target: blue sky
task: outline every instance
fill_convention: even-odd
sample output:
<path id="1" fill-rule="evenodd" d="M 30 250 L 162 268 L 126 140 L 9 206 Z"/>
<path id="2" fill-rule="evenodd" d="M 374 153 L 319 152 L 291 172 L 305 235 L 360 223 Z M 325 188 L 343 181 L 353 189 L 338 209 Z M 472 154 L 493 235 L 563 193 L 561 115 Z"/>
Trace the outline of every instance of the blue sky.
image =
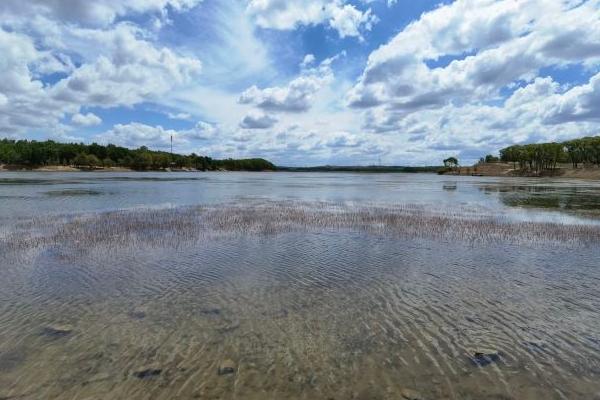
<path id="1" fill-rule="evenodd" d="M 458 0 L 454 1 L 360 0 L 138 0 L 133 2 L 66 0 L 4 0 L 0 5 L 0 70 L 5 78 L 0 83 L 0 136 L 119 144 L 130 147 L 166 148 L 173 135 L 176 151 L 222 157 L 265 157 L 281 165 L 350 164 L 384 164 L 409 165 L 438 164 L 443 157 L 456 156 L 466 164 L 509 144 L 600 134 L 600 0 Z"/>

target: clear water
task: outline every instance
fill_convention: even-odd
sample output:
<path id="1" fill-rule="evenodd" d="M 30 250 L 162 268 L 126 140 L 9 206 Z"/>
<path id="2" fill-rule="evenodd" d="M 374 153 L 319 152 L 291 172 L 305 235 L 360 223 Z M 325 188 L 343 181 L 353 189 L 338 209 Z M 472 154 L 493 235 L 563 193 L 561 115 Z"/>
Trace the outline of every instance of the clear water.
<path id="1" fill-rule="evenodd" d="M 0 399 L 399 399 L 415 397 L 426 399 L 595 399 L 600 392 L 600 246 L 577 247 L 495 242 L 479 246 L 459 240 L 409 239 L 351 229 L 226 235 L 173 245 L 146 241 L 79 244 L 71 239 L 22 247 L 7 246 L 14 239 L 10 227 L 37 216 L 97 215 L 110 210 L 230 204 L 241 206 L 263 200 L 393 204 L 417 204 L 429 209 L 477 210 L 517 221 L 595 224 L 600 185 L 591 182 L 411 175 L 237 173 L 143 174 L 94 174 L 8 173 L 0 175 L 0 216 L 4 229 L 0 277 Z M 474 357 L 483 350 L 491 356 Z M 45 223 L 59 225 L 60 218 Z M 39 229 L 35 224 L 20 229 Z"/>
<path id="2" fill-rule="evenodd" d="M 28 217 L 38 215 L 103 211 L 142 207 L 162 207 L 217 203 L 255 199 L 283 200 L 288 199 L 315 201 L 396 203 L 416 203 L 434 207 L 484 207 L 491 210 L 502 211 L 509 209 L 511 214 L 525 219 L 564 220 L 578 212 L 594 213 L 600 211 L 600 182 L 551 179 L 459 177 L 440 176 L 431 174 L 353 174 L 321 173 L 163 173 L 66 173 L 0 172 L 0 219 Z"/>

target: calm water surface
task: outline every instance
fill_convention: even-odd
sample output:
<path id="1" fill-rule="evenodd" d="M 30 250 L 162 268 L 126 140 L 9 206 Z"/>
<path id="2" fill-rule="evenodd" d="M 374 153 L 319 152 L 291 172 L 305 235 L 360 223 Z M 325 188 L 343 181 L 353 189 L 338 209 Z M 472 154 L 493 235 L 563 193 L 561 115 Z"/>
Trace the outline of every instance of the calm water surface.
<path id="1" fill-rule="evenodd" d="M 460 177 L 403 174 L 265 173 L 1 173 L 0 178 L 0 244 L 4 241 L 0 270 L 0 399 L 523 399 L 600 399 L 600 245 L 581 248 L 501 243 L 475 245 L 459 241 L 403 239 L 352 230 L 289 232 L 260 235 L 233 235 L 178 245 L 160 246 L 143 240 L 115 245 L 91 244 L 85 248 L 72 242 L 26 247 L 10 246 L 12 227 L 36 217 L 94 215 L 113 210 L 228 204 L 240 205 L 264 200 L 421 205 L 428 209 L 471 209 L 513 221 L 552 222 L 563 224 L 597 224 L 600 205 L 600 182 Z"/>
<path id="2" fill-rule="evenodd" d="M 600 182 L 514 178 L 451 177 L 428 174 L 264 173 L 92 173 L 0 172 L 0 219 L 28 217 L 36 215 L 106 211 L 118 209 L 142 207 L 162 207 L 216 203 L 254 199 L 283 199 L 355 202 L 366 201 L 380 203 L 416 203 L 436 207 L 476 206 L 498 211 L 511 210 L 511 214 L 527 219 L 541 218 L 546 219 L 563 218 L 576 212 L 598 212 L 600 208 Z M 561 211 L 555 214 L 538 211 Z"/>

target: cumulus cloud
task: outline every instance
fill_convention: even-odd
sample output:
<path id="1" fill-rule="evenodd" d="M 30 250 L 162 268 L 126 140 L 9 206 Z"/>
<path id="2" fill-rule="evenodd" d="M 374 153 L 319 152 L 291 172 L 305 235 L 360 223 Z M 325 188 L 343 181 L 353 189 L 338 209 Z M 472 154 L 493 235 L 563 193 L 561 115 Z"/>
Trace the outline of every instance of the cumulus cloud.
<path id="1" fill-rule="evenodd" d="M 135 36 L 135 31 L 127 25 L 120 25 L 110 31 L 88 32 L 84 37 L 93 42 L 102 43 L 107 52 L 93 62 L 83 65 L 66 78 L 57 83 L 51 90 L 53 99 L 89 105 L 104 106 L 131 105 L 162 94 L 174 86 L 183 84 L 200 71 L 201 65 L 197 59 L 177 55 L 168 48 L 157 48 L 149 42 Z"/>
<path id="2" fill-rule="evenodd" d="M 315 61 L 315 56 L 312 54 L 306 54 L 303 60 L 300 64 L 300 67 L 303 68 L 307 68 L 311 66 Z"/>
<path id="3" fill-rule="evenodd" d="M 190 113 L 181 112 L 179 113 L 172 113 L 168 112 L 167 115 L 169 119 L 180 120 L 190 120 L 192 116 L 191 115 Z"/>
<path id="4" fill-rule="evenodd" d="M 260 108 L 273 111 L 292 112 L 302 112 L 306 111 L 310 108 L 312 96 L 319 90 L 322 84 L 322 79 L 315 76 L 302 76 L 292 80 L 286 87 L 275 87 L 260 89 L 256 86 L 252 86 L 241 94 L 239 101 L 242 104 L 253 104 Z"/>
<path id="5" fill-rule="evenodd" d="M 267 129 L 273 127 L 278 121 L 278 119 L 269 115 L 258 112 L 252 111 L 244 117 L 240 123 L 240 127 L 246 129 Z"/>
<path id="6" fill-rule="evenodd" d="M 195 141 L 205 141 L 215 138 L 218 132 L 218 128 L 212 124 L 200 120 L 195 126 L 189 129 L 177 130 L 165 128 L 159 125 L 155 126 L 137 122 L 125 124 L 116 124 L 110 129 L 94 137 L 100 143 L 106 144 L 110 143 L 131 148 L 137 148 L 141 146 L 146 146 L 150 148 L 169 149 L 172 136 L 175 147 L 184 148 L 189 148 Z"/>
<path id="7" fill-rule="evenodd" d="M 285 86 L 279 86 L 260 89 L 254 85 L 249 88 L 242 93 L 237 101 L 241 104 L 251 104 L 264 110 L 279 112 L 289 112 L 294 113 L 305 112 L 309 110 L 312 104 L 313 96 L 322 88 L 328 84 L 333 80 L 333 73 L 331 68 L 331 64 L 338 56 L 324 60 L 318 67 L 304 69 L 302 74 L 291 81 Z"/>
<path id="8" fill-rule="evenodd" d="M 358 37 L 362 39 L 361 30 L 370 31 L 374 24 L 378 22 L 378 19 L 369 8 L 366 12 L 362 12 L 351 5 L 347 4 L 339 7 L 332 8 L 331 13 L 331 17 L 329 24 L 332 28 L 336 30 L 341 38 L 348 37 Z"/>
<path id="9" fill-rule="evenodd" d="M 348 36 L 361 38 L 364 31 L 370 31 L 372 27 L 378 20 L 372 13 L 371 9 L 360 11 L 354 5 L 348 4 L 342 0 L 327 1 L 323 0 L 250 0 L 247 9 L 248 13 L 253 16 L 259 26 L 265 28 L 283 30 L 290 30 L 302 25 L 315 25 L 324 23 L 337 32 L 341 38 Z"/>
<path id="10" fill-rule="evenodd" d="M 75 27 L 63 27 L 68 30 L 65 34 L 95 50 L 95 58 L 89 59 L 85 57 L 76 69 L 68 60 L 61 63 L 66 68 L 49 67 L 49 58 L 59 62 L 51 50 L 37 48 L 33 37 L 0 29 L 0 51 L 3 55 L 0 65 L 4 78 L 0 83 L 0 92 L 6 97 L 8 106 L 0 116 L 0 129 L 9 132 L 17 132 L 32 128 L 42 127 L 51 128 L 57 126 L 65 114 L 77 114 L 82 106 L 116 107 L 122 105 L 130 106 L 145 101 L 152 101 L 172 88 L 185 83 L 200 71 L 201 65 L 197 59 L 180 55 L 169 49 L 156 46 L 143 38 L 139 30 L 128 24 L 119 24 L 109 29 L 82 29 Z M 40 78 L 40 65 L 45 67 L 44 72 L 61 72 L 65 77 L 53 84 L 44 84 Z"/>
<path id="11" fill-rule="evenodd" d="M 79 113 L 72 115 L 71 122 L 74 124 L 78 126 L 90 126 L 99 125 L 102 121 L 102 119 L 96 115 L 92 113 L 83 114 Z"/>
<path id="12" fill-rule="evenodd" d="M 364 110 L 364 128 L 373 133 L 395 133 L 397 144 L 409 140 L 412 150 L 442 155 L 454 149 L 471 160 L 476 154 L 495 150 L 502 146 L 518 142 L 559 139 L 584 134 L 594 134 L 600 114 L 600 77 L 594 75 L 588 83 L 573 87 L 562 86 L 549 77 L 539 77 L 539 71 L 545 68 L 560 68 L 575 65 L 594 70 L 600 63 L 600 1 L 534 0 L 525 2 L 481 0 L 459 0 L 424 14 L 385 44 L 370 54 L 362 75 L 346 96 L 350 107 Z"/>
<path id="13" fill-rule="evenodd" d="M 101 26 L 111 23 L 117 18 L 130 14 L 152 13 L 165 14 L 168 8 L 179 12 L 199 4 L 202 0 L 154 0 L 132 1 L 110 0 L 96 0 L 92 1 L 82 0 L 3 0 L 0 4 L 0 12 L 3 16 L 20 17 L 43 16 L 58 20 L 86 25 Z"/>
<path id="14" fill-rule="evenodd" d="M 550 82 L 544 82 L 549 88 L 544 96 L 539 96 L 535 101 L 542 101 L 538 105 L 542 115 L 542 121 L 546 124 L 561 124 L 569 122 L 586 121 L 600 122 L 600 73 L 592 77 L 587 84 L 574 87 L 562 93 L 557 93 L 558 84 Z M 536 81 L 536 86 L 539 86 L 540 82 Z M 554 91 L 554 95 L 549 95 Z"/>
<path id="15" fill-rule="evenodd" d="M 214 124 L 209 123 L 204 121 L 200 121 L 191 129 L 179 131 L 179 136 L 190 140 L 197 140 L 204 141 L 216 138 L 219 132 L 219 127 Z"/>
<path id="16" fill-rule="evenodd" d="M 68 106 L 55 104 L 49 100 L 43 83 L 34 77 L 29 66 L 40 60 L 44 55 L 35 48 L 33 40 L 28 36 L 14 32 L 8 32 L 0 27 L 0 69 L 3 77 L 0 81 L 0 91 L 4 100 L 4 104 L 0 118 L 0 131 L 10 133 L 22 131 L 24 127 L 40 127 L 55 126 L 66 111 L 77 112 L 77 108 L 70 109 Z"/>
<path id="17" fill-rule="evenodd" d="M 458 0 L 450 5 L 437 8 L 409 25 L 388 43 L 371 53 L 361 78 L 348 96 L 351 107 L 368 108 L 384 104 L 393 109 L 408 112 L 440 106 L 444 104 L 483 100 L 495 95 L 503 88 L 518 81 L 528 81 L 534 78 L 541 67 L 556 65 L 565 65 L 600 57 L 600 18 L 598 12 L 598 1 L 593 0 L 579 5 L 572 1 L 534 0 L 525 2 L 481 0 Z M 431 66 L 444 56 L 454 57 L 449 64 Z"/>
<path id="18" fill-rule="evenodd" d="M 100 143 L 105 144 L 109 143 L 132 148 L 136 148 L 141 146 L 145 146 L 153 148 L 168 148 L 170 145 L 170 139 L 172 135 L 177 136 L 178 132 L 174 130 L 165 129 L 161 126 L 151 126 L 141 123 L 133 122 L 128 124 L 117 124 L 111 129 L 103 133 L 96 136 L 96 138 Z"/>

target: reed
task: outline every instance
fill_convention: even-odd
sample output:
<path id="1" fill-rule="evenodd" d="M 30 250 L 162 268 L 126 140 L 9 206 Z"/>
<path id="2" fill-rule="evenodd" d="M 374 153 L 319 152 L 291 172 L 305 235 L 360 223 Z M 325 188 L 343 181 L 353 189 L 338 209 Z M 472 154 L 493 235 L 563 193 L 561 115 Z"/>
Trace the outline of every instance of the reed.
<path id="1" fill-rule="evenodd" d="M 271 235 L 289 232 L 334 231 L 361 231 L 367 233 L 409 238 L 428 238 L 482 245 L 500 242 L 516 244 L 542 246 L 597 246 L 600 241 L 600 226 L 553 223 L 527 222 L 515 222 L 502 215 L 495 215 L 483 210 L 461 209 L 432 210 L 424 206 L 408 204 L 393 206 L 344 204 L 340 203 L 283 201 L 246 204 L 227 204 L 218 206 L 131 210 L 88 215 L 41 218 L 22 222 L 0 237 L 0 248 L 9 249 L 66 244 L 82 248 L 93 246 L 100 243 L 115 245 L 132 245 L 143 244 L 175 246 L 200 240 L 233 235 Z"/>

